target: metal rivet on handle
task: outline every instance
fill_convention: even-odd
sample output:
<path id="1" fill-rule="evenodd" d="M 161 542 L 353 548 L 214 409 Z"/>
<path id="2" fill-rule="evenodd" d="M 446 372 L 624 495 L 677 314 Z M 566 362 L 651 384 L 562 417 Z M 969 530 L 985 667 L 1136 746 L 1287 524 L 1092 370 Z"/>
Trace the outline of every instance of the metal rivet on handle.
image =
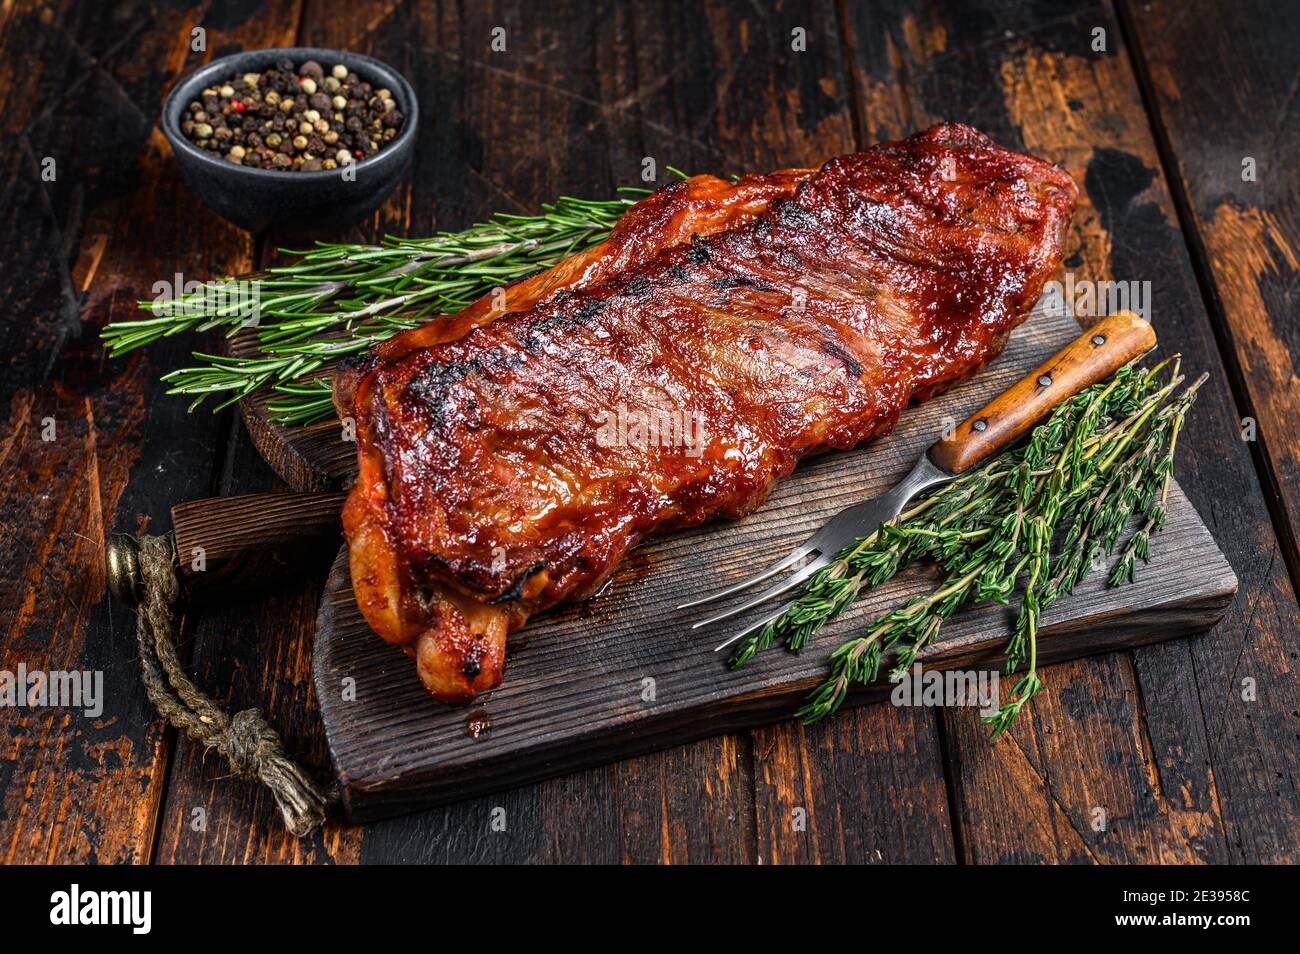
<path id="1" fill-rule="evenodd" d="M 1054 382 L 1050 374 L 1042 374 L 1037 381 L 1038 385 L 1043 388 L 1049 387 Z"/>
<path id="2" fill-rule="evenodd" d="M 1105 343 L 1107 339 L 1106 339 L 1105 335 L 1097 334 L 1091 337 L 1091 341 L 1094 346 L 1099 346 Z"/>
<path id="3" fill-rule="evenodd" d="M 143 579 L 139 559 L 139 547 L 135 538 L 125 534 L 118 533 L 111 536 L 106 547 L 106 578 L 109 589 L 118 600 L 128 606 L 138 605 L 143 591 Z"/>
<path id="4" fill-rule="evenodd" d="M 987 419 L 982 418 L 975 421 L 972 425 L 972 429 L 979 432 L 986 430 L 987 426 Z"/>

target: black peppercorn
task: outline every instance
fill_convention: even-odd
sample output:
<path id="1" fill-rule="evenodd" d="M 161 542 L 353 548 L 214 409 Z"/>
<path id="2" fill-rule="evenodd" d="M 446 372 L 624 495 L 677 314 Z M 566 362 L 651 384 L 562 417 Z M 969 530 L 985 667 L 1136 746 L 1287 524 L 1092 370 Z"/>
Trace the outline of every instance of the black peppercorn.
<path id="1" fill-rule="evenodd" d="M 375 154 L 393 140 L 405 119 L 387 88 L 377 88 L 338 63 L 327 69 L 311 59 L 296 67 L 288 57 L 282 57 L 271 67 L 260 73 L 245 73 L 203 89 L 180 122 L 181 133 L 198 146 L 237 164 L 253 168 L 312 171 L 335 169 Z"/>

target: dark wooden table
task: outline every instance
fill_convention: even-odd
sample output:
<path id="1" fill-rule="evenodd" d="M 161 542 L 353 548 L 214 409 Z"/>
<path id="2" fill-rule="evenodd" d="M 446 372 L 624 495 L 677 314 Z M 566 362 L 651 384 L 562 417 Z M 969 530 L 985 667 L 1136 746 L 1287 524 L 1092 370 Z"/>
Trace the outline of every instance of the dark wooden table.
<path id="1" fill-rule="evenodd" d="M 1297 671 L 1300 487 L 1297 291 L 1300 197 L 1294 158 L 1300 150 L 1300 7 L 1290 0 L 893 2 L 445 4 L 374 0 L 208 4 L 15 0 L 0 11 L 0 184 L 0 669 L 103 669 L 106 709 L 96 720 L 65 710 L 0 710 L 0 861 L 199 862 L 456 861 L 1293 862 L 1300 858 Z M 694 171 L 732 172 L 810 163 L 950 118 L 1066 166 L 1082 187 L 1065 266 L 1088 278 L 1150 281 L 1154 324 L 1191 368 L 1212 373 L 1181 447 L 1177 476 L 1240 575 L 1241 594 L 1212 633 L 1050 667 L 1046 692 L 1006 738 L 990 747 L 972 711 L 870 706 L 807 729 L 787 722 L 360 829 L 335 822 L 301 843 L 284 834 L 270 798 L 158 722 L 140 683 L 131 614 L 104 597 L 103 548 L 107 532 L 166 526 L 168 507 L 189 498 L 278 488 L 233 414 L 188 413 L 157 381 L 203 341 L 177 339 L 109 361 L 96 333 L 178 272 L 188 280 L 249 270 L 272 256 L 276 236 L 252 236 L 222 222 L 187 190 L 156 124 L 160 102 L 173 80 L 209 59 L 241 48 L 295 44 L 343 47 L 382 57 L 407 73 L 422 99 L 422 125 L 414 173 L 355 238 L 462 227 L 495 211 L 530 211 L 561 192 L 600 198 L 639 180 L 643 156 Z M 322 767 L 327 757 L 310 684 L 311 636 L 323 574 L 317 571 L 269 596 L 203 612 L 186 621 L 185 644 L 197 681 L 233 708 L 264 707 L 294 752 Z M 496 26 L 506 28 L 507 51 L 489 49 Z M 206 29 L 206 52 L 191 50 L 193 28 Z M 506 831 L 489 827 L 496 807 L 505 808 Z M 806 51 L 791 50 L 794 29 L 806 31 Z"/>

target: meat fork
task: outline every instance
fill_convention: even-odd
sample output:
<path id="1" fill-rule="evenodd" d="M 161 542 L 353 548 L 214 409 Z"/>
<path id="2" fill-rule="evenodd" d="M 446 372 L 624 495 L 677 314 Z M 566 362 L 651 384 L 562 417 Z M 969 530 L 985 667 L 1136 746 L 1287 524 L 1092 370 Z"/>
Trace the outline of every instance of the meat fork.
<path id="1" fill-rule="evenodd" d="M 699 629 L 745 612 L 792 590 L 828 564 L 850 543 L 897 518 L 911 499 L 923 490 L 952 481 L 1025 434 L 1056 406 L 1156 347 L 1156 336 L 1151 324 L 1132 312 L 1121 311 L 1102 320 L 961 423 L 954 432 L 931 445 L 904 479 L 885 493 L 845 509 L 784 558 L 755 575 L 712 594 L 680 605 L 680 610 L 712 603 L 749 589 L 812 557 L 809 561 L 780 582 L 747 601 L 695 623 L 691 629 Z M 781 616 L 795 604 L 792 599 L 715 647 L 716 652 Z"/>

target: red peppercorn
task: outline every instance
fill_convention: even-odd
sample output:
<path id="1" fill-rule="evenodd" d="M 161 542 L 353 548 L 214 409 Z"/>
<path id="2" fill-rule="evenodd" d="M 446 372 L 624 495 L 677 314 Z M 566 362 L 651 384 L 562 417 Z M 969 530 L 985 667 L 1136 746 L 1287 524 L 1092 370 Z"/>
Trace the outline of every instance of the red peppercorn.
<path id="1" fill-rule="evenodd" d="M 237 112 L 241 112 L 245 111 L 246 107 L 245 103 L 239 100 L 234 100 L 231 105 L 233 110 Z"/>
<path id="2" fill-rule="evenodd" d="M 359 149 L 354 151 L 354 154 L 357 159 L 362 159 L 365 157 L 365 153 Z"/>

